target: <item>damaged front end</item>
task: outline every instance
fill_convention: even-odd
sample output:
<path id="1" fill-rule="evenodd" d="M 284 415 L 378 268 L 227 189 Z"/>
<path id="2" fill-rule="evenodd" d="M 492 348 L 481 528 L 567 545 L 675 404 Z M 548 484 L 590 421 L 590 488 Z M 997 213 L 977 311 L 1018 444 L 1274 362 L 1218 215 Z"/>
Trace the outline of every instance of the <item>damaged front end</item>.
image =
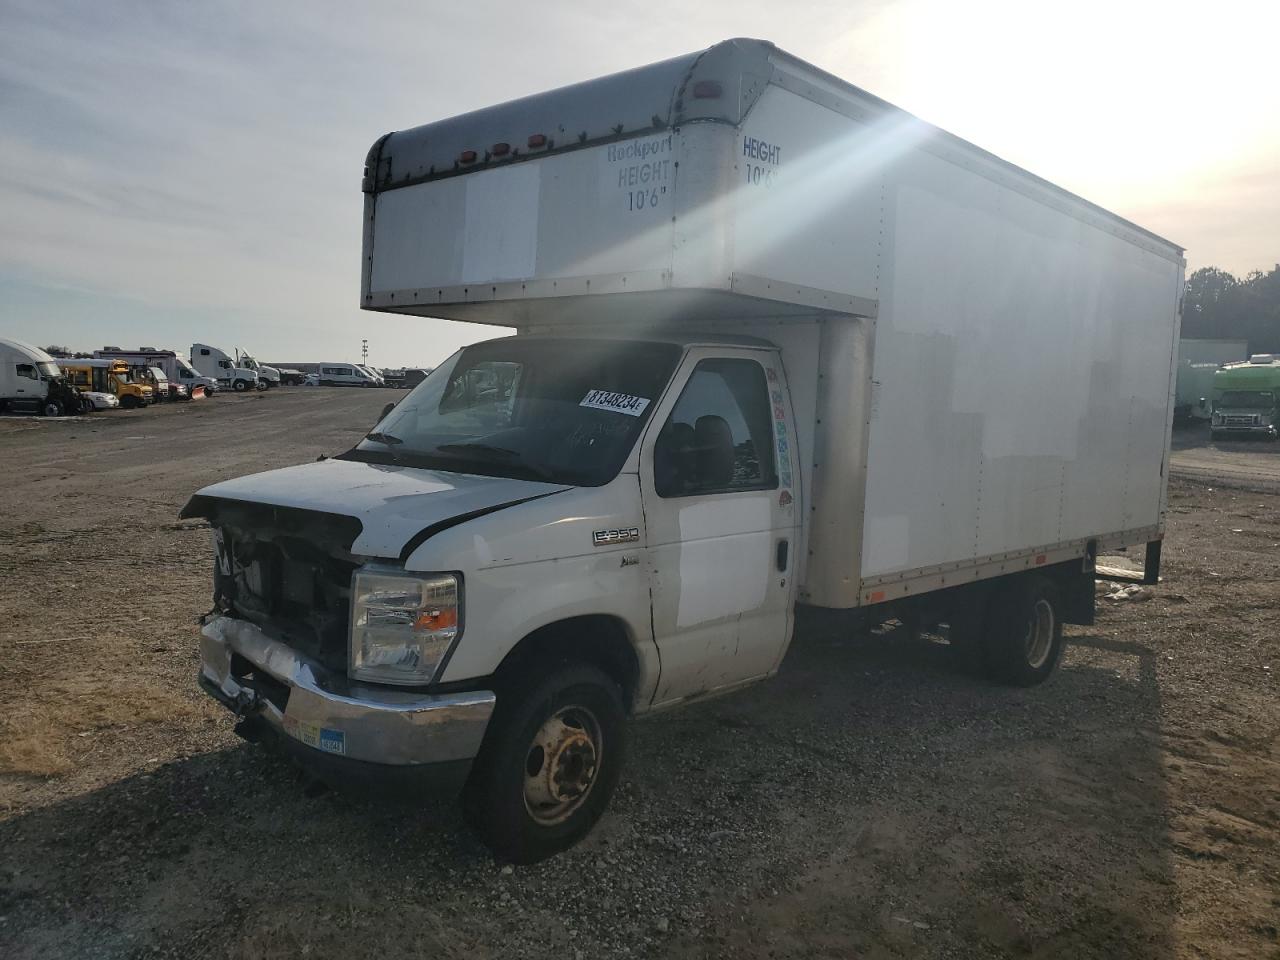
<path id="1" fill-rule="evenodd" d="M 495 704 L 492 691 L 434 694 L 354 681 L 347 675 L 352 581 L 362 562 L 349 552 L 362 527 L 359 520 L 334 514 L 198 495 L 184 508 L 183 517 L 204 517 L 213 525 L 216 548 L 213 609 L 202 621 L 200 682 L 203 689 L 242 719 L 240 731 L 252 739 L 269 734 L 320 777 L 340 785 L 353 778 L 368 779 L 391 773 L 416 784 L 455 787 L 462 782 L 479 747 Z"/>

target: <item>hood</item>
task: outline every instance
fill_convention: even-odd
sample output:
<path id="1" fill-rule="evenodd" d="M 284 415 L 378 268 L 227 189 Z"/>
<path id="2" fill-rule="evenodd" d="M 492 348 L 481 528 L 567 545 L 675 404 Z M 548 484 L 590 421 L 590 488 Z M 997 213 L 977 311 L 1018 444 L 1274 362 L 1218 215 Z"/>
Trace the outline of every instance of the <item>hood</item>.
<path id="1" fill-rule="evenodd" d="M 571 489 L 564 485 L 524 480 L 461 474 L 410 467 L 331 459 L 252 475 L 218 483 L 200 490 L 183 510 L 183 517 L 211 515 L 210 500 L 231 500 L 354 518 L 362 528 L 349 548 L 351 553 L 362 556 L 396 558 L 406 555 L 435 530 L 524 501 Z"/>

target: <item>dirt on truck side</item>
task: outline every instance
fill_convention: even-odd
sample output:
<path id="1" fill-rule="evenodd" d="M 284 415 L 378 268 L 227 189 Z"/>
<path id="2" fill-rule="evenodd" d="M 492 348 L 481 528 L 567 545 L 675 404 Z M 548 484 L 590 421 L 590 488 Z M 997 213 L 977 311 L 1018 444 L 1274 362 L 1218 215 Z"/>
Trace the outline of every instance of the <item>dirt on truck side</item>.
<path id="1" fill-rule="evenodd" d="M 809 625 L 798 634 L 777 681 L 634 725 L 623 786 L 601 826 L 577 849 L 532 868 L 501 867 L 468 832 L 454 805 L 376 802 L 317 789 L 281 760 L 234 737 L 231 716 L 196 689 L 196 618 L 210 606 L 211 539 L 203 523 L 176 519 L 193 491 L 220 479 L 342 452 L 370 427 L 391 393 L 313 388 L 61 420 L 0 418 L 0 456 L 9 468 L 0 516 L 0 957 L 811 957 L 1280 957 L 1280 708 L 1276 620 L 1280 602 L 1280 459 L 1265 445 L 1239 451 L 1190 440 L 1174 454 L 1162 584 L 1123 600 L 1100 600 L 1097 626 L 1073 629 L 1061 672 L 1044 687 L 1010 691 L 974 677 L 935 639 L 912 640 L 891 628 L 864 639 Z"/>

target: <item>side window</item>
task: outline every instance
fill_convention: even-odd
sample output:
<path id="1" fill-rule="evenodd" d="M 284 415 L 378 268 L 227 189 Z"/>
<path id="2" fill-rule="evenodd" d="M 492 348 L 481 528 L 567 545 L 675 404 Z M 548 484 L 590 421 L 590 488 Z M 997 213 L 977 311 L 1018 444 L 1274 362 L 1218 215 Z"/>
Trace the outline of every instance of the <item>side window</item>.
<path id="1" fill-rule="evenodd" d="M 200 356 L 210 356 L 210 349 L 200 349 Z"/>
<path id="2" fill-rule="evenodd" d="M 772 427 L 772 415 L 766 378 L 762 366 L 753 360 L 711 359 L 699 362 L 658 437 L 654 453 L 654 476 L 656 490 L 662 498 L 776 488 L 777 484 Z"/>
<path id="3" fill-rule="evenodd" d="M 35 365 L 20 363 L 16 365 L 16 371 L 18 376 L 35 380 L 39 380 Z"/>

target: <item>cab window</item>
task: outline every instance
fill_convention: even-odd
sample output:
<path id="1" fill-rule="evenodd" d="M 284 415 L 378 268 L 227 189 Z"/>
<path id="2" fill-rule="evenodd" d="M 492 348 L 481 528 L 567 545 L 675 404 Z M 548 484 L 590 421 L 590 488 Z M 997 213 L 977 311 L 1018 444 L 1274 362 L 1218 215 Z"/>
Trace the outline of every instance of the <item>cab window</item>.
<path id="1" fill-rule="evenodd" d="M 20 363 L 16 365 L 16 371 L 18 376 L 35 380 L 39 380 L 35 365 L 30 364 Z"/>
<path id="2" fill-rule="evenodd" d="M 777 487 L 772 428 L 772 413 L 764 367 L 750 359 L 710 359 L 699 362 L 657 439 L 654 454 L 654 480 L 657 493 L 664 498 L 769 489 Z"/>

